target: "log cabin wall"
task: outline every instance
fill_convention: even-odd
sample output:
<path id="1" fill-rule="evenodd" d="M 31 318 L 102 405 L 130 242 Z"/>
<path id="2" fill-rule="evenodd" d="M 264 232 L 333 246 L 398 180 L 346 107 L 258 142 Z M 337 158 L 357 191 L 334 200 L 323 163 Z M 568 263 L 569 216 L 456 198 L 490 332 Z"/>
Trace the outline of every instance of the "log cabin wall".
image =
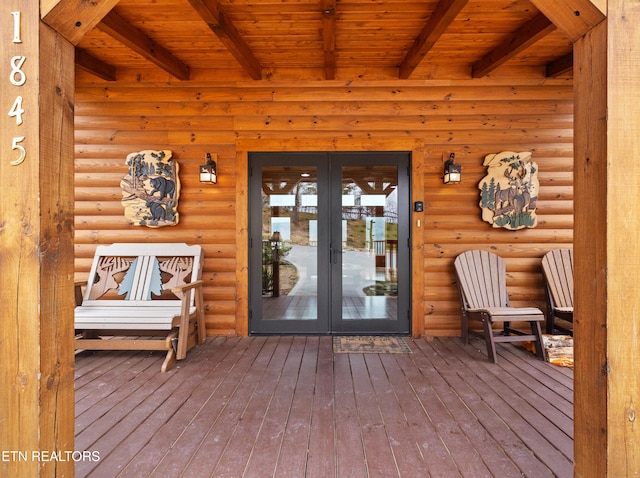
<path id="1" fill-rule="evenodd" d="M 554 247 L 571 247 L 573 238 L 573 88 L 571 79 L 548 79 L 540 72 L 510 74 L 504 67 L 497 76 L 474 79 L 418 81 L 384 78 L 324 81 L 282 74 L 278 80 L 251 81 L 242 76 L 211 71 L 194 72 L 190 81 L 179 81 L 149 73 L 119 71 L 117 82 L 106 82 L 79 71 L 76 78 L 75 131 L 75 267 L 77 278 L 86 278 L 96 245 L 117 242 L 182 242 L 202 244 L 206 257 L 203 274 L 208 335 L 246 333 L 246 221 L 247 153 L 251 151 L 315 151 L 412 150 L 412 200 L 424 200 L 425 208 L 419 229 L 413 220 L 414 286 L 414 333 L 455 336 L 460 333 L 458 296 L 453 273 L 453 258 L 462 251 L 475 248 L 492 250 L 506 259 L 511 304 L 544 306 L 540 261 L 543 254 Z M 515 231 L 493 228 L 481 219 L 478 184 L 485 175 L 484 156 L 503 151 L 532 151 L 539 168 L 540 192 L 537 205 L 538 227 Z M 124 217 L 119 183 L 127 171 L 125 160 L 129 153 L 147 149 L 170 149 L 180 166 L 180 224 L 161 228 L 134 226 Z M 443 155 L 456 152 L 456 162 L 462 165 L 463 182 L 455 186 L 442 184 Z M 204 163 L 205 152 L 218 154 L 218 185 L 200 184 L 197 167 Z"/>

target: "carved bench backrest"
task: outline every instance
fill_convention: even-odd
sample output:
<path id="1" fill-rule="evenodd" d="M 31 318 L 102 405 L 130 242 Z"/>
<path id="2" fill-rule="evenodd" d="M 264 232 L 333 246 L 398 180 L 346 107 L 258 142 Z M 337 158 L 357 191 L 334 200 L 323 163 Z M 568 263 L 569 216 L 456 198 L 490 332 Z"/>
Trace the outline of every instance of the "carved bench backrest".
<path id="1" fill-rule="evenodd" d="M 84 296 L 83 305 L 90 305 L 129 306 L 139 304 L 158 306 L 166 306 L 168 301 L 179 302 L 180 298 L 171 292 L 171 288 L 200 279 L 203 262 L 203 252 L 201 246 L 181 243 L 151 243 L 147 244 L 131 243 L 117 243 L 97 247 Z M 192 304 L 194 299 L 192 294 Z"/>

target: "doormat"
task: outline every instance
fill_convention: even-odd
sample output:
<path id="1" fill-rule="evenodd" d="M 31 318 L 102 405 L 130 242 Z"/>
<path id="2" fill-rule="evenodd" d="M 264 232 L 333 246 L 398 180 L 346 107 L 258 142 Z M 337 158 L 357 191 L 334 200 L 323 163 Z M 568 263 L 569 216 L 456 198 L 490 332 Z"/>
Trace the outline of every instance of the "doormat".
<path id="1" fill-rule="evenodd" d="M 356 336 L 333 337 L 333 349 L 334 353 L 412 353 L 411 349 L 402 337 Z"/>

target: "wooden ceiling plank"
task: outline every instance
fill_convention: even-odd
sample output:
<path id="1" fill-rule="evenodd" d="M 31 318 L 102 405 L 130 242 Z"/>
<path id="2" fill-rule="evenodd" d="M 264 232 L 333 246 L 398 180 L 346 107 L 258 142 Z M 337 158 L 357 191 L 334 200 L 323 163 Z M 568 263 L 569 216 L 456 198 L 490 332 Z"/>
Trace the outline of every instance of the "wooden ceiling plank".
<path id="1" fill-rule="evenodd" d="M 188 80 L 190 74 L 189 67 L 176 58 L 167 50 L 144 33 L 136 28 L 115 12 L 111 10 L 102 20 L 97 26 L 99 30 L 109 35 L 148 60 L 180 80 Z"/>
<path id="2" fill-rule="evenodd" d="M 538 15 L 521 27 L 496 48 L 479 61 L 472 66 L 472 74 L 473 78 L 481 78 L 497 68 L 516 55 L 535 43 L 539 40 L 555 30 L 556 26 L 542 14 Z"/>
<path id="3" fill-rule="evenodd" d="M 60 0 L 56 2 L 42 2 L 41 15 L 42 20 L 61 35 L 73 45 L 77 45 L 84 37 L 91 30 L 118 4 L 119 0 L 96 0 L 89 2 L 85 0 Z"/>
<path id="4" fill-rule="evenodd" d="M 569 72 L 573 70 L 573 53 L 570 53 L 549 63 L 546 67 L 546 77 L 556 77 Z"/>
<path id="5" fill-rule="evenodd" d="M 76 47 L 75 52 L 75 66 L 85 71 L 107 81 L 116 81 L 116 68 L 98 59 L 82 49 Z"/>
<path id="6" fill-rule="evenodd" d="M 204 21 L 252 78 L 256 80 L 262 79 L 262 66 L 248 46 L 238 31 L 222 8 L 217 0 L 189 0 L 189 2 Z"/>
<path id="7" fill-rule="evenodd" d="M 322 24 L 322 32 L 324 57 L 325 77 L 327 80 L 331 80 L 335 79 L 336 67 L 336 8 L 336 0 L 321 0 Z"/>
<path id="8" fill-rule="evenodd" d="M 589 0 L 564 0 L 560 2 L 556 0 L 531 0 L 531 3 L 541 12 L 561 31 L 569 38 L 572 43 L 581 38 L 596 25 L 603 21 L 606 17 L 599 7 Z"/>
<path id="9" fill-rule="evenodd" d="M 447 28 L 453 21 L 468 2 L 468 0 L 441 0 L 436 7 L 423 29 L 420 33 L 399 67 L 399 77 L 407 80 L 410 76 Z"/>

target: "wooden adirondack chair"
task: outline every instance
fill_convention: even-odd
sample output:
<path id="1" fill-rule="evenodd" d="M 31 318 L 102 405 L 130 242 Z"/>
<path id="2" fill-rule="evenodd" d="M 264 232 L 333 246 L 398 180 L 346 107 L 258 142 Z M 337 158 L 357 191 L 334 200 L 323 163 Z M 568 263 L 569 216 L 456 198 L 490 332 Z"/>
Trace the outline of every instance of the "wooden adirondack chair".
<path id="1" fill-rule="evenodd" d="M 573 251 L 570 249 L 555 249 L 544 255 L 542 261 L 542 266 L 547 303 L 546 326 L 546 332 L 551 335 L 557 330 L 563 333 L 573 335 L 573 330 L 556 323 L 556 318 L 573 323 Z"/>
<path id="2" fill-rule="evenodd" d="M 468 345 L 469 334 L 485 338 L 489 360 L 495 363 L 497 359 L 495 343 L 511 342 L 534 341 L 536 354 L 540 359 L 545 360 L 545 353 L 540 324 L 544 319 L 544 314 L 540 309 L 531 307 L 515 308 L 510 306 L 506 285 L 506 268 L 505 261 L 495 254 L 486 251 L 472 250 L 460 254 L 454 262 L 461 302 L 462 322 L 462 341 Z M 511 322 L 528 322 L 531 330 L 529 334 L 511 327 Z M 470 322 L 476 320 L 483 323 L 482 331 L 470 328 Z M 503 325 L 501 330 L 494 330 L 493 324 L 501 321 Z"/>

